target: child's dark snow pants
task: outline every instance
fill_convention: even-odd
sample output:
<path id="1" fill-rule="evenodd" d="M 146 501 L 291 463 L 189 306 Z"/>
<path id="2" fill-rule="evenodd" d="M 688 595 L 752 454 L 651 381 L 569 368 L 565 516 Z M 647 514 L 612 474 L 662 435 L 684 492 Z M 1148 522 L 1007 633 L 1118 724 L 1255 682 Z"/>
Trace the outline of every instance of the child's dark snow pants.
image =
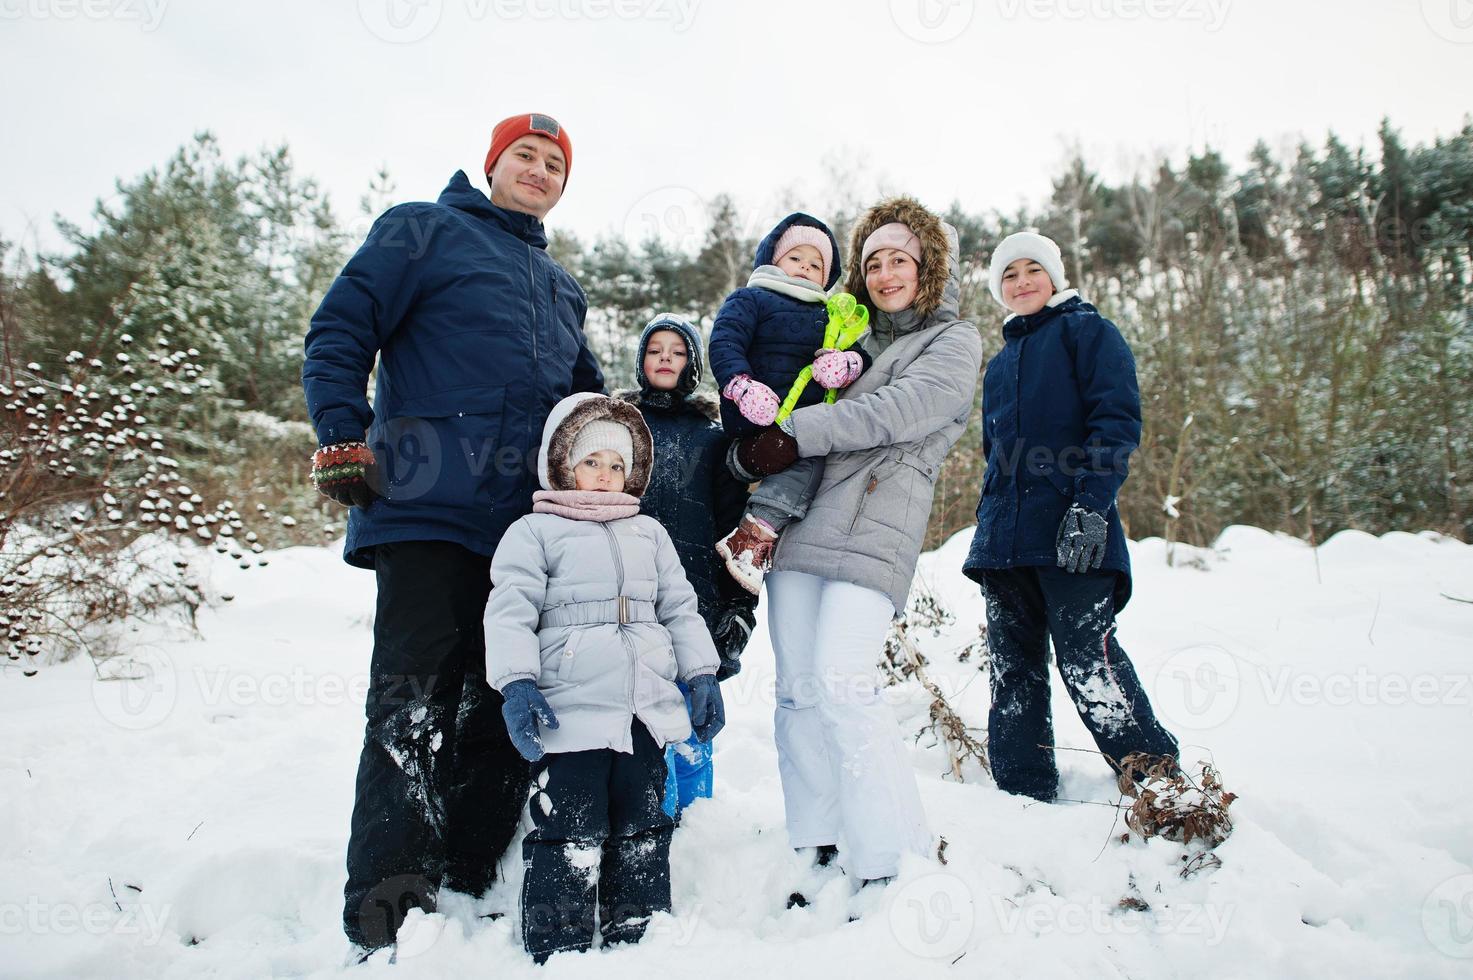
<path id="1" fill-rule="evenodd" d="M 1056 795 L 1058 774 L 1054 756 L 1047 657 L 1048 640 L 1051 635 L 1059 671 L 1074 704 L 1100 751 L 1115 762 L 1134 751 L 1176 757 L 1178 749 L 1175 739 L 1157 721 L 1130 660 L 1115 639 L 1115 572 L 1072 573 L 1051 566 L 986 570 L 982 590 L 987 602 L 987 622 L 991 661 L 992 705 L 989 718 L 988 745 L 994 781 L 1004 791 L 1049 801 Z"/>
<path id="2" fill-rule="evenodd" d="M 344 928 L 349 940 L 372 949 L 391 943 L 409 907 L 433 910 L 440 885 L 477 895 L 493 881 L 497 862 L 514 837 L 527 791 L 530 768 L 512 746 L 501 713 L 502 697 L 486 683 L 483 616 L 490 589 L 489 559 L 451 542 L 417 541 L 379 544 L 374 551 L 378 593 L 367 705 L 367 726 L 358 772 L 347 859 Z"/>
<path id="3" fill-rule="evenodd" d="M 595 935 L 595 907 L 603 943 L 639 941 L 653 912 L 671 910 L 669 851 L 674 822 L 662 807 L 666 778 L 665 754 L 640 721 L 633 722 L 633 754 L 606 749 L 549 754 L 534 764 L 529 810 L 534 827 L 523 840 L 524 879 L 521 900 L 523 942 L 538 963 L 559 951 L 590 949 Z"/>

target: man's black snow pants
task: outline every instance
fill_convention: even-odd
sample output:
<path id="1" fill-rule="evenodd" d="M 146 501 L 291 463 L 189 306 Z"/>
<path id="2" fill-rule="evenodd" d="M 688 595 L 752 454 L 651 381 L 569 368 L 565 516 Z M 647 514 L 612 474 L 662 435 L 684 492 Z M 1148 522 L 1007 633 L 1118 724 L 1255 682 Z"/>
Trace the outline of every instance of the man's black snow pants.
<path id="1" fill-rule="evenodd" d="M 347 857 L 344 928 L 349 940 L 371 949 L 393 943 L 399 924 L 411 907 L 433 911 L 440 886 L 478 895 L 495 879 L 497 862 L 515 835 L 527 793 L 530 768 L 510 743 L 501 712 L 502 698 L 486 681 L 483 617 L 490 590 L 490 559 L 449 541 L 406 541 L 376 546 L 377 600 L 365 736 L 359 764 Z"/>
<path id="2" fill-rule="evenodd" d="M 1075 573 L 1044 566 L 986 571 L 982 590 L 986 599 L 991 667 L 992 704 L 989 717 L 988 744 L 993 777 L 999 789 L 1048 801 L 1057 794 L 1058 772 L 1055 761 L 1047 659 L 1048 639 L 1052 637 L 1058 669 L 1070 698 L 1100 751 L 1114 764 L 1134 751 L 1177 757 L 1177 740 L 1158 723 L 1131 662 L 1115 639 L 1115 573 L 1106 571 Z"/>

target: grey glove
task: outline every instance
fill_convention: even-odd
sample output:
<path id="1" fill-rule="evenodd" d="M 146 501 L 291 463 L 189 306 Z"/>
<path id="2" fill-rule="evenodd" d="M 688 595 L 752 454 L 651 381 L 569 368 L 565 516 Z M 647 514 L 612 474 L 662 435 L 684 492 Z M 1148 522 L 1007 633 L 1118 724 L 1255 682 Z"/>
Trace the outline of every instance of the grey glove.
<path id="1" fill-rule="evenodd" d="M 1073 573 L 1078 573 L 1100 569 L 1105 555 L 1109 526 L 1104 515 L 1076 503 L 1071 506 L 1059 526 L 1056 542 L 1057 558 L 1056 565 Z"/>

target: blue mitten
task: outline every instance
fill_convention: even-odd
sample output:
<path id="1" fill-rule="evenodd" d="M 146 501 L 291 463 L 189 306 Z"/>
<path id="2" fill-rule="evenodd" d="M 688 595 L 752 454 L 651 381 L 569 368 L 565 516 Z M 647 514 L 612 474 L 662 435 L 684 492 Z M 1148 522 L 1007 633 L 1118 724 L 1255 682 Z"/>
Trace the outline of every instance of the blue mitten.
<path id="1" fill-rule="evenodd" d="M 542 693 L 538 690 L 534 681 L 526 678 L 508 683 L 501 691 L 504 699 L 502 711 L 510 738 L 517 751 L 530 762 L 535 762 L 543 756 L 544 750 L 538 728 L 538 722 L 550 729 L 558 729 L 558 720 Z"/>
<path id="2" fill-rule="evenodd" d="M 693 728 L 699 741 L 708 744 L 724 726 L 725 721 L 723 701 L 715 674 L 703 674 L 690 679 L 688 683 L 690 695 L 690 715 Z"/>

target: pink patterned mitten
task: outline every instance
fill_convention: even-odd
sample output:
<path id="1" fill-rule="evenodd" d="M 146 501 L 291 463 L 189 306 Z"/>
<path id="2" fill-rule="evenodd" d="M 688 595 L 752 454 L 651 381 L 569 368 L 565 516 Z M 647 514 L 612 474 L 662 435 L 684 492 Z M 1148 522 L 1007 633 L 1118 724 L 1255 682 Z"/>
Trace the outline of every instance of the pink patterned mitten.
<path id="1" fill-rule="evenodd" d="M 862 359 L 856 351 L 841 351 L 830 349 L 824 349 L 819 352 L 812 365 L 813 377 L 825 389 L 843 388 L 856 381 L 862 372 Z"/>
<path id="2" fill-rule="evenodd" d="M 767 426 L 773 424 L 780 407 L 780 401 L 775 393 L 770 387 L 743 374 L 733 377 L 723 390 L 723 395 L 736 403 L 741 414 L 749 421 L 758 426 Z"/>

